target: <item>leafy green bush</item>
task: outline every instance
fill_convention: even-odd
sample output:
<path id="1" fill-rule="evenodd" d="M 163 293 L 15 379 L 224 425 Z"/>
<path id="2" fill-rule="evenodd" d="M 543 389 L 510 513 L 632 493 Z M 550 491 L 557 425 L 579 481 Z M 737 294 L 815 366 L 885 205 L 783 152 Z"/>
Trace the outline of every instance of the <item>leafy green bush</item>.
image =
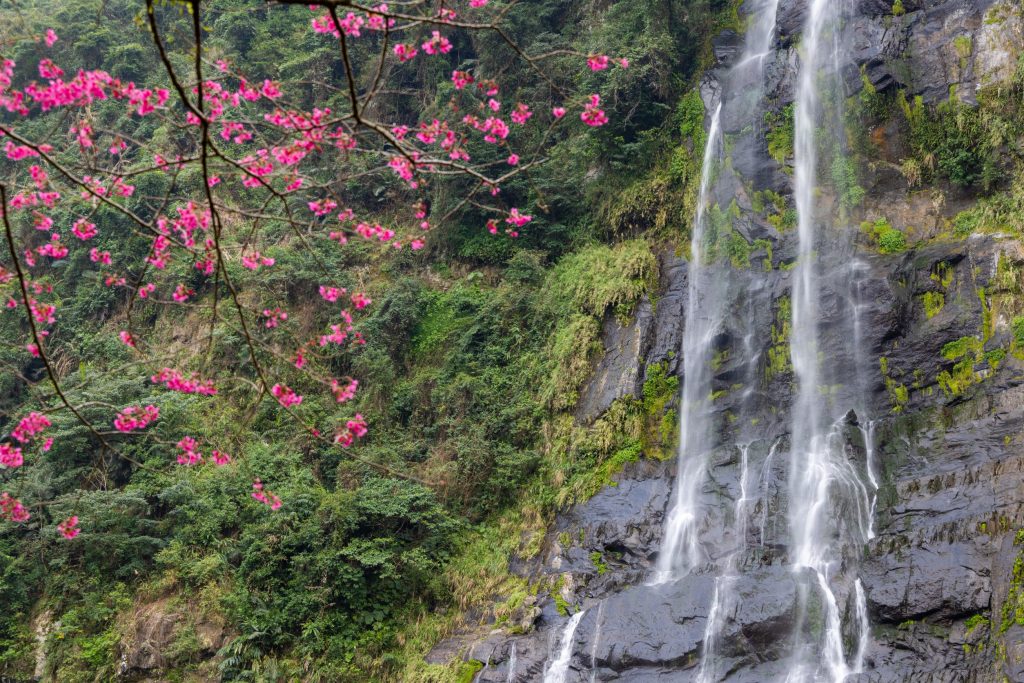
<path id="1" fill-rule="evenodd" d="M 903 252 L 907 247 L 907 242 L 904 234 L 898 230 L 890 229 L 882 233 L 879 237 L 878 242 L 880 251 L 885 254 L 893 254 Z"/>
<path id="2" fill-rule="evenodd" d="M 893 227 L 887 219 L 883 217 L 871 222 L 864 222 L 861 226 L 862 231 L 870 235 L 877 245 L 882 254 L 895 254 L 906 250 L 908 245 L 905 235 L 899 230 Z"/>
<path id="3" fill-rule="evenodd" d="M 794 105 L 790 104 L 779 113 L 771 112 L 765 113 L 765 122 L 769 128 L 766 137 L 770 156 L 782 165 L 794 155 L 795 131 L 795 110 Z"/>

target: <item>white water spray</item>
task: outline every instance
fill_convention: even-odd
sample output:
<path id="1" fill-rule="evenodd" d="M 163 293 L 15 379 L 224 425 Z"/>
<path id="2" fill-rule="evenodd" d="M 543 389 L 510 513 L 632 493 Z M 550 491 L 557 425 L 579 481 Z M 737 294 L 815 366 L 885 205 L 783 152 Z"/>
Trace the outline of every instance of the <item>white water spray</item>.
<path id="1" fill-rule="evenodd" d="M 574 639 L 576 630 L 586 611 L 581 609 L 570 618 L 561 636 L 558 655 L 550 664 L 544 675 L 543 683 L 566 683 L 573 652 Z"/>
<path id="2" fill-rule="evenodd" d="M 870 623 L 867 608 L 866 597 L 861 580 L 858 578 L 855 583 L 855 598 L 856 612 L 858 621 L 859 635 L 856 654 L 852 668 L 852 673 L 863 673 L 865 656 L 870 637 Z"/>
<path id="3" fill-rule="evenodd" d="M 737 597 L 732 589 L 736 578 L 737 561 L 746 547 L 748 507 L 750 500 L 749 491 L 749 457 L 750 443 L 738 446 L 740 458 L 739 494 L 734 503 L 734 519 L 732 531 L 735 545 L 728 555 L 721 575 L 716 578 L 712 603 L 704 633 L 702 657 L 696 683 L 714 683 L 721 678 L 721 663 L 719 653 L 719 643 L 726 619 L 733 613 L 737 604 Z"/>
<path id="4" fill-rule="evenodd" d="M 517 662 L 516 643 L 514 640 L 511 645 L 509 661 L 509 665 L 506 683 L 515 683 L 515 670 Z"/>
<path id="5" fill-rule="evenodd" d="M 826 681 L 842 683 L 851 670 L 843 650 L 842 621 L 833 581 L 843 568 L 841 547 L 835 547 L 835 539 L 843 540 L 844 527 L 854 542 L 865 543 L 871 532 L 871 498 L 845 448 L 845 418 L 836 419 L 825 411 L 830 406 L 822 394 L 823 377 L 820 370 L 823 354 L 819 346 L 820 294 L 823 287 L 834 282 L 821 274 L 819 264 L 821 244 L 829 244 L 829 238 L 818 239 L 818 226 L 826 219 L 816 211 L 816 180 L 819 174 L 818 147 L 821 127 L 842 139 L 838 117 L 826 115 L 822 93 L 841 93 L 839 35 L 841 3 L 834 0 L 811 0 L 801 43 L 803 54 L 797 93 L 795 124 L 795 197 L 798 216 L 798 260 L 793 279 L 791 357 L 799 389 L 792 412 L 790 498 L 791 559 L 799 587 L 799 608 L 793 642 L 792 663 L 786 682 Z M 809 601 L 817 601 L 823 619 L 818 633 L 807 620 Z M 863 643 L 866 618 L 859 626 Z"/>

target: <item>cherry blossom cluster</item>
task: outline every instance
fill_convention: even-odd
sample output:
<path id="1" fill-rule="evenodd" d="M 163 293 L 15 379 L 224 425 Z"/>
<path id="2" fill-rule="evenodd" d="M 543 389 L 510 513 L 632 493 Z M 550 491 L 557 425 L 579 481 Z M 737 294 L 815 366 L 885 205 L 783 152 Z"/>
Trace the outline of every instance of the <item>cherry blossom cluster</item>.
<path id="1" fill-rule="evenodd" d="M 169 368 L 163 368 L 160 372 L 150 378 L 153 383 L 162 384 L 169 390 L 190 394 L 197 394 L 209 396 L 216 395 L 217 391 L 212 380 L 199 380 L 194 372 L 191 377 L 185 378 L 179 371 Z"/>
<path id="2" fill-rule="evenodd" d="M 20 523 L 28 521 L 31 516 L 27 509 L 20 500 L 14 498 L 6 492 L 0 492 L 0 518 L 6 518 L 13 522 Z"/>
<path id="3" fill-rule="evenodd" d="M 368 427 L 362 415 L 356 414 L 352 420 L 347 421 L 345 428 L 336 432 L 334 438 L 334 442 L 345 448 L 351 447 L 355 439 L 364 437 L 368 432 Z"/>
<path id="4" fill-rule="evenodd" d="M 121 410 L 115 418 L 113 422 L 115 429 L 121 432 L 127 433 L 141 430 L 145 428 L 159 417 L 159 408 L 151 404 L 144 407 L 140 406 L 129 406 Z"/>
<path id="5" fill-rule="evenodd" d="M 177 446 L 179 450 L 177 461 L 180 465 L 190 466 L 198 464 L 203 461 L 203 457 L 198 440 L 190 436 L 186 436 L 178 441 Z M 230 455 L 214 448 L 210 454 L 210 459 L 218 466 L 224 466 L 230 464 L 232 460 Z"/>
<path id="6" fill-rule="evenodd" d="M 270 491 L 265 489 L 261 480 L 257 477 L 252 484 L 253 490 L 251 494 L 252 498 L 267 506 L 272 510 L 278 510 L 282 505 L 282 501 L 277 495 Z"/>
<path id="7" fill-rule="evenodd" d="M 67 539 L 72 539 L 78 536 L 80 532 L 78 525 L 79 521 L 78 517 L 73 515 L 58 524 L 57 527 L 60 534 Z"/>

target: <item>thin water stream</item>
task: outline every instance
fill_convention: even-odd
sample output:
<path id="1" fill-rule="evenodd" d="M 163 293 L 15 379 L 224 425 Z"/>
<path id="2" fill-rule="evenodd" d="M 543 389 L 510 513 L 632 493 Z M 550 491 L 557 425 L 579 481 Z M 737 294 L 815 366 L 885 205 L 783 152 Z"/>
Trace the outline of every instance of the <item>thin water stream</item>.
<path id="1" fill-rule="evenodd" d="M 587 610 L 579 610 L 569 620 L 560 638 L 557 655 L 550 663 L 544 675 L 543 683 L 566 683 L 571 662 L 576 629 Z"/>

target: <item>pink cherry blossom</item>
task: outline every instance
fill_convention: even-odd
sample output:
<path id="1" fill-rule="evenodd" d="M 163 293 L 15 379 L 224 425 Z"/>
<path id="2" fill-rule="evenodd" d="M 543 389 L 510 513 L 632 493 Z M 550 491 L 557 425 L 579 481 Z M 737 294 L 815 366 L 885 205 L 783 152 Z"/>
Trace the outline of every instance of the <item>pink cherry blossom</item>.
<path id="1" fill-rule="evenodd" d="M 399 43 L 393 47 L 393 52 L 400 62 L 405 62 L 414 58 L 418 53 L 416 46 Z"/>
<path id="2" fill-rule="evenodd" d="M 359 382 L 353 378 L 345 385 L 343 385 L 336 380 L 331 380 L 331 390 L 335 397 L 336 401 L 340 403 L 348 401 L 355 397 Z"/>
<path id="3" fill-rule="evenodd" d="M 275 384 L 271 390 L 272 395 L 276 398 L 281 405 L 287 408 L 301 404 L 303 399 L 301 395 L 297 394 L 290 388 L 284 385 L 279 384 Z"/>
<path id="4" fill-rule="evenodd" d="M 357 310 L 361 310 L 371 304 L 372 300 L 363 293 L 357 292 L 352 294 L 350 298 Z"/>
<path id="5" fill-rule="evenodd" d="M 194 372 L 191 377 L 186 378 L 181 372 L 170 368 L 164 368 L 149 379 L 155 384 L 163 384 L 168 390 L 189 394 L 196 394 L 209 396 L 216 395 L 217 391 L 212 380 L 200 380 Z"/>
<path id="6" fill-rule="evenodd" d="M 532 220 L 532 216 L 520 214 L 518 208 L 512 208 L 509 215 L 506 219 L 505 222 L 518 228 L 523 226 Z"/>
<path id="7" fill-rule="evenodd" d="M 65 539 L 72 539 L 79 535 L 80 529 L 78 528 L 79 518 L 73 515 L 57 525 L 58 530 Z"/>
<path id="8" fill-rule="evenodd" d="M 473 82 L 473 77 L 468 72 L 456 70 L 452 72 L 451 79 L 456 89 L 461 90 Z"/>
<path id="9" fill-rule="evenodd" d="M 343 288 L 339 288 L 331 286 L 320 285 L 319 290 L 320 296 L 325 300 L 329 302 L 335 302 L 338 300 L 339 296 L 345 294 L 346 290 Z"/>
<path id="10" fill-rule="evenodd" d="M 356 414 L 352 420 L 348 420 L 344 429 L 340 429 L 335 433 L 334 442 L 340 445 L 344 448 L 350 447 L 356 438 L 362 438 L 368 433 L 368 429 L 365 420 L 362 415 Z"/>
<path id="11" fill-rule="evenodd" d="M 144 407 L 140 406 L 130 406 L 122 409 L 114 420 L 114 428 L 121 432 L 127 433 L 143 429 L 159 417 L 159 408 L 151 404 Z"/>
<path id="12" fill-rule="evenodd" d="M 524 125 L 533 115 L 528 105 L 522 103 L 518 103 L 515 109 L 510 116 L 513 122 L 519 125 Z"/>
<path id="13" fill-rule="evenodd" d="M 202 462 L 202 455 L 198 448 L 198 442 L 192 437 L 186 436 L 178 441 L 177 446 L 180 451 L 177 457 L 177 462 L 182 465 L 191 466 Z"/>
<path id="14" fill-rule="evenodd" d="M 84 218 L 79 218 L 74 224 L 72 228 L 72 233 L 79 239 L 84 241 L 90 239 L 95 236 L 98 232 L 94 223 L 90 223 Z"/>
<path id="15" fill-rule="evenodd" d="M 581 113 L 580 118 L 588 125 L 594 127 L 598 127 L 606 124 L 609 120 L 604 111 L 599 108 L 600 98 L 597 94 L 592 94 L 589 98 L 588 102 L 585 106 L 585 110 Z"/>
<path id="16" fill-rule="evenodd" d="M 453 46 L 448 39 L 440 35 L 440 31 L 433 31 L 430 39 L 422 44 L 421 47 L 425 53 L 429 55 L 446 54 L 451 51 Z"/>
<path id="17" fill-rule="evenodd" d="M 21 419 L 11 432 L 11 437 L 20 443 L 26 443 L 52 425 L 51 421 L 43 414 L 36 412 L 31 412 L 25 417 Z"/>
<path id="18" fill-rule="evenodd" d="M 24 460 L 21 448 L 12 445 L 7 443 L 0 443 L 0 465 L 12 469 L 20 467 L 23 464 Z"/>
<path id="19" fill-rule="evenodd" d="M 11 497 L 9 493 L 5 492 L 0 492 L 0 517 L 7 517 L 11 521 L 17 523 L 27 522 L 31 516 L 20 500 Z"/>
<path id="20" fill-rule="evenodd" d="M 272 510 L 278 510 L 282 505 L 282 501 L 277 495 L 265 489 L 261 480 L 257 477 L 252 484 L 253 491 L 251 497 L 267 506 Z"/>

